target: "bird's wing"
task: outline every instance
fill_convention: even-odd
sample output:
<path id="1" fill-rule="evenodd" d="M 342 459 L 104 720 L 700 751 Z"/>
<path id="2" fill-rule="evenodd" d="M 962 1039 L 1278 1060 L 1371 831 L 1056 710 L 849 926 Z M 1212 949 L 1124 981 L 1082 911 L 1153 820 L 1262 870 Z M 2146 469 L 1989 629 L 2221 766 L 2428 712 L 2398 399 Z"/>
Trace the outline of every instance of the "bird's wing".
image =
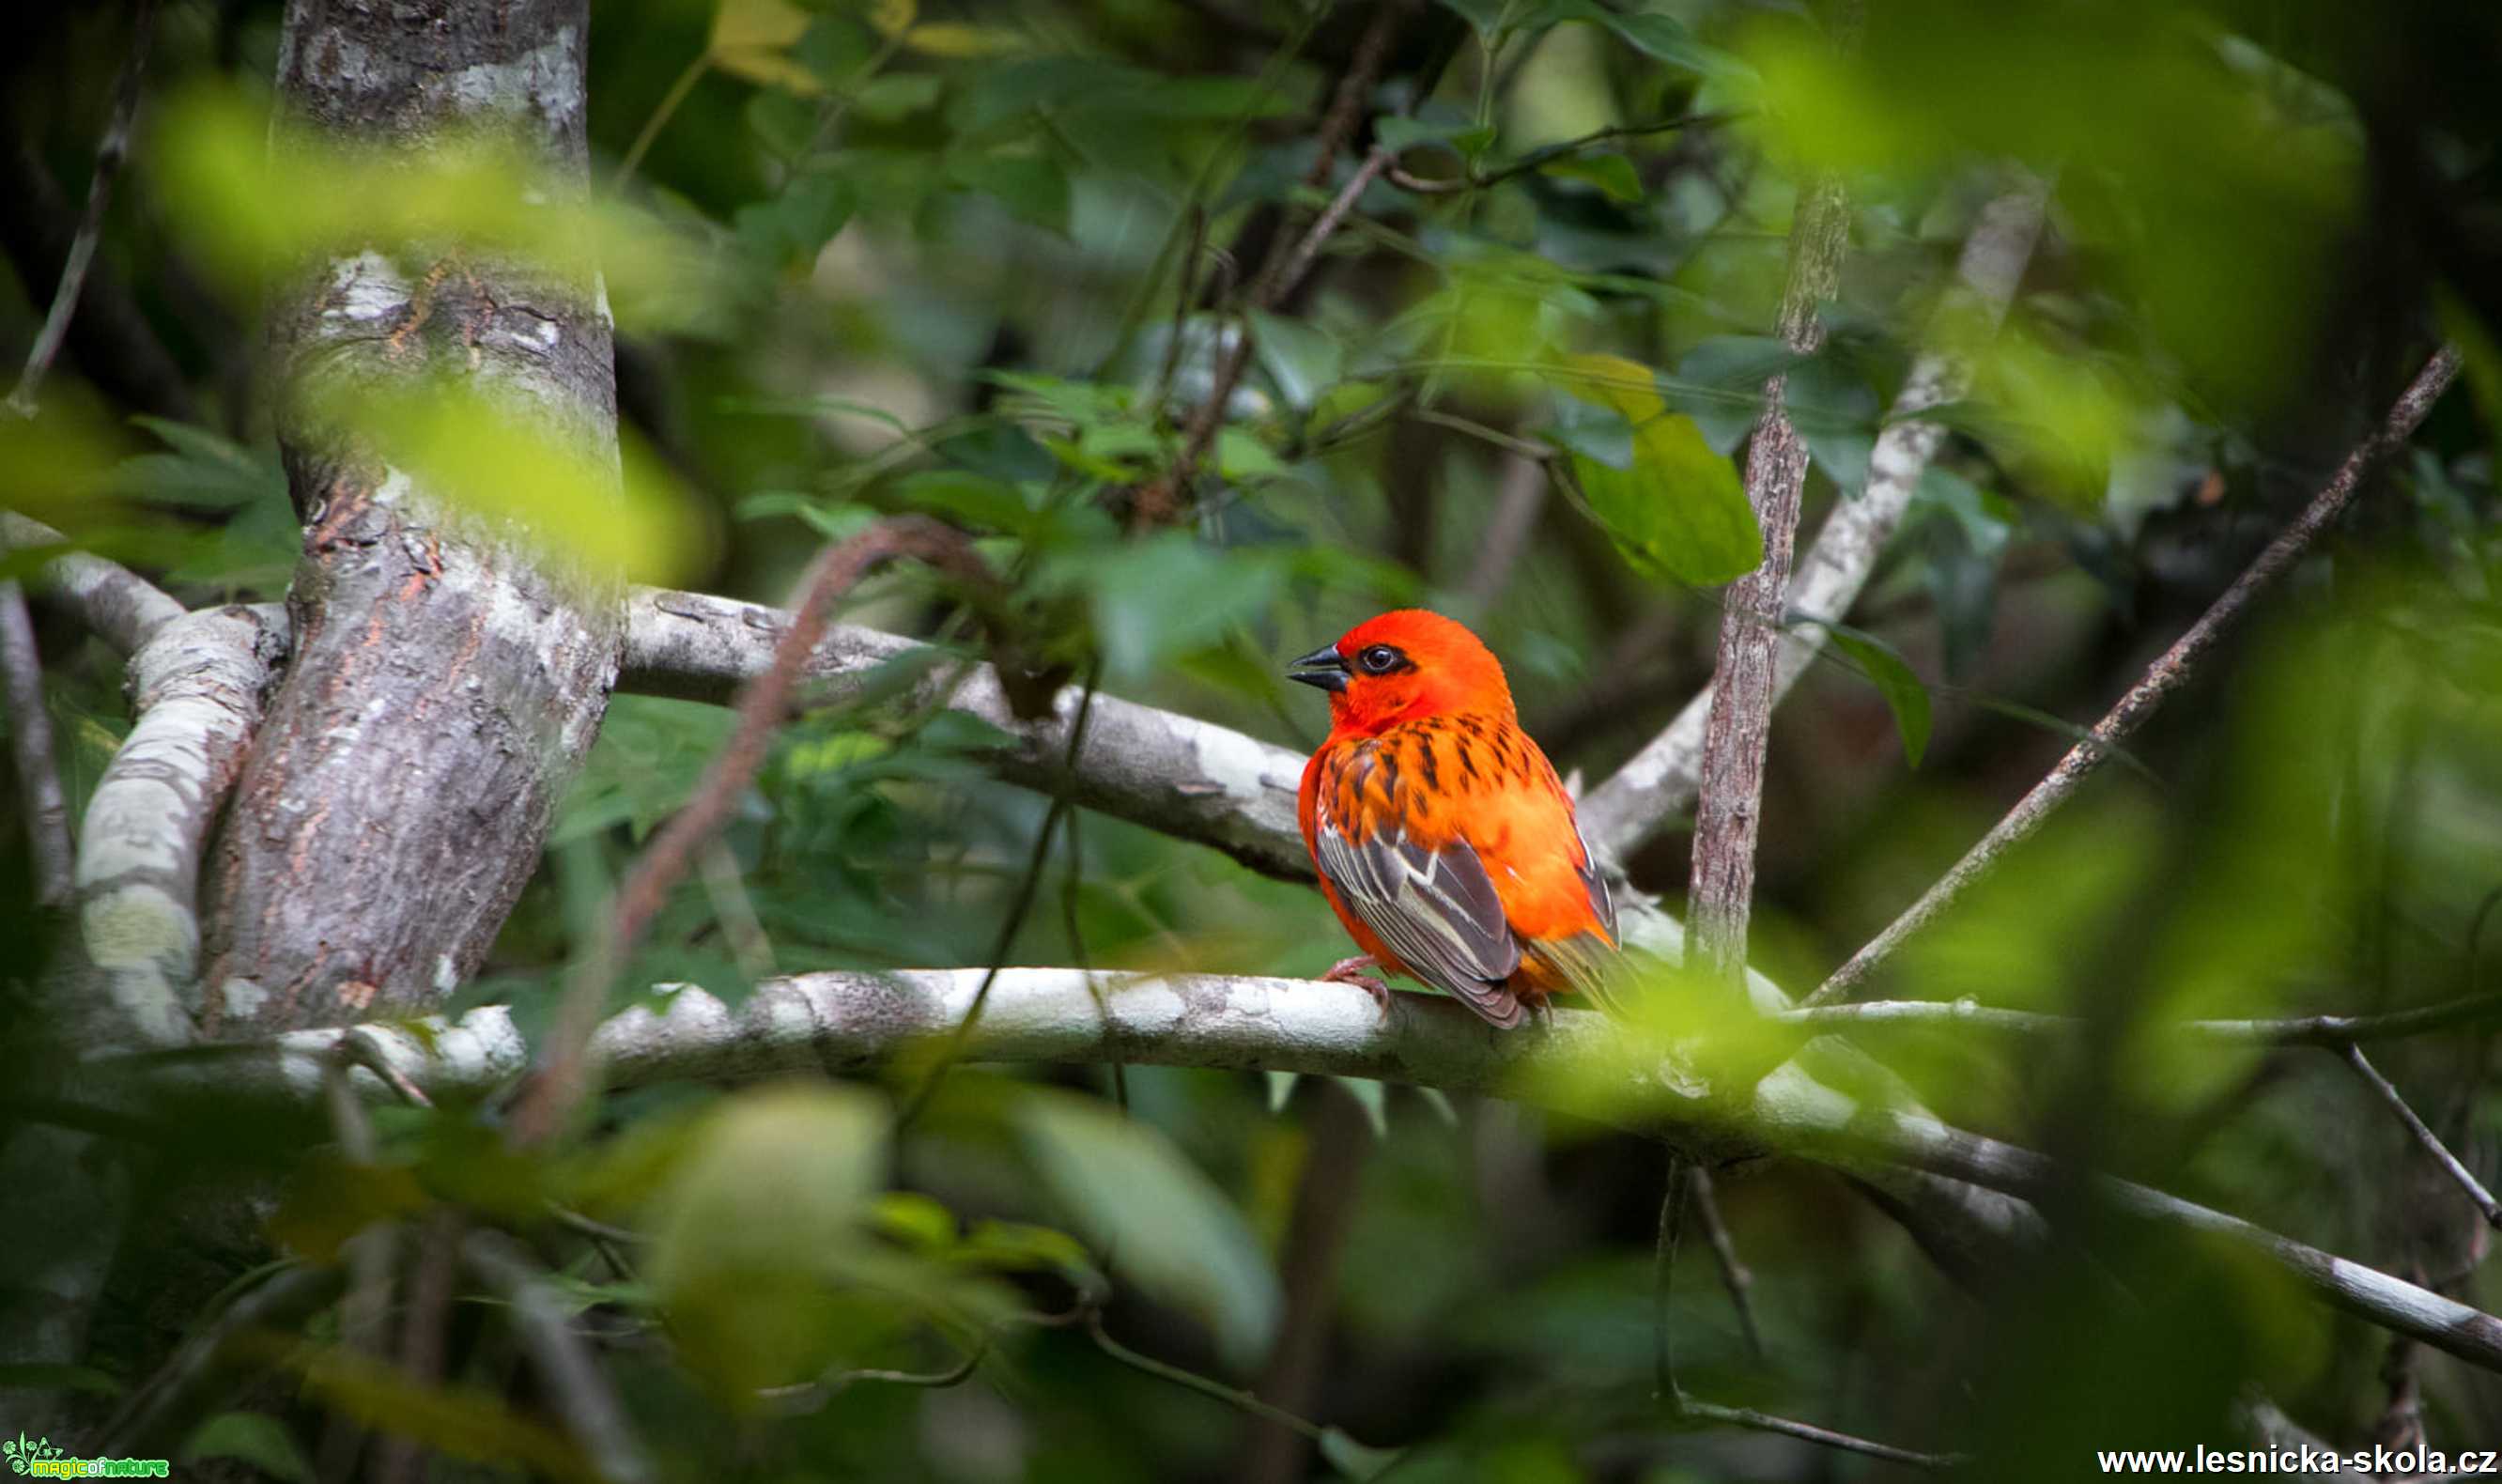
<path id="1" fill-rule="evenodd" d="M 1492 1026 L 1508 1029 L 1521 1022 L 1523 1006 L 1505 983 L 1520 965 L 1520 948 L 1507 922 L 1502 898 L 1477 853 L 1463 840 L 1428 847 L 1396 823 L 1365 832 L 1338 819 L 1325 801 L 1314 818 L 1313 852 L 1317 864 L 1346 906 L 1418 977 L 1459 997 Z M 1368 748 L 1347 760 L 1347 768 L 1372 769 L 1377 763 Z"/>

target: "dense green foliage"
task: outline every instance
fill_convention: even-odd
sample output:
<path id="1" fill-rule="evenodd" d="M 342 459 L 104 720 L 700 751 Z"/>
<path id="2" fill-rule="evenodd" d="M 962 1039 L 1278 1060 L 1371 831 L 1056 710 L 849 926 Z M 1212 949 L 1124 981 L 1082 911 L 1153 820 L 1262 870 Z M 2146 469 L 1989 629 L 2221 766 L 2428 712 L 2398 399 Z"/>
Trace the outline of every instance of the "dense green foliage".
<path id="1" fill-rule="evenodd" d="M 1505 660 L 1528 725 L 1568 772 L 1604 780 L 1710 675 L 1714 590 L 1762 552 L 1739 479 L 1765 378 L 1779 371 L 1812 459 L 1803 538 L 1858 489 L 1912 355 L 1943 344 L 1976 371 L 1866 596 L 1775 724 L 1754 961 L 1804 992 L 1949 865 L 2295 511 L 2443 338 L 2469 370 L 2342 533 L 2122 761 L 1887 972 L 1883 993 L 2079 1014 L 2072 1040 L 2035 1045 L 1954 1030 L 1869 1043 L 1944 1118 L 2174 1189 L 2491 1308 L 2476 1216 L 2330 1055 L 2220 1047 L 2165 1029 L 2170 1020 L 2429 1004 L 2480 984 L 2474 928 L 2502 884 L 2502 552 L 2494 484 L 2497 159 L 2476 67 L 2502 61 L 2478 5 L 1888 0 L 1842 47 L 1809 9 L 1691 0 L 1453 0 L 1401 14 L 1345 145 L 1312 167 L 1375 11 L 1233 0 L 980 7 L 600 0 L 590 44 L 593 203 L 514 212 L 509 162 L 485 145 L 385 179 L 348 153 L 265 173 L 278 4 L 167 5 L 133 160 L 89 297 L 118 297 L 180 373 L 170 392 L 75 345 L 34 419 L 0 418 L 0 498 L 201 602 L 282 598 L 299 537 L 252 361 L 261 296 L 308 251 L 454 238 L 518 256 L 595 253 L 616 312 L 628 504 L 468 402 L 350 408 L 445 485 L 632 579 L 779 602 L 816 547 L 903 511 L 964 530 L 997 581 L 977 589 L 900 564 L 863 585 L 841 614 L 936 646 L 787 727 L 730 826 L 619 978 L 618 1008 L 689 981 L 735 1003 L 773 972 L 1012 962 L 1309 976 L 1348 950 L 1319 896 L 1178 841 L 995 781 L 987 724 L 909 698 L 928 666 L 983 657 L 1306 747 L 1326 722 L 1279 665 L 1379 607 L 1423 602 L 1474 623 Z M 1885 1466 L 1659 1415 L 1650 1305 L 1658 1146 L 1507 1103 L 1179 1070 L 964 1068 L 923 1108 L 927 1057 L 856 1081 L 615 1096 L 580 1139 L 523 1155 L 503 1147 L 500 1106 L 378 1111 L 379 1163 L 354 1164 L 300 1126 L 157 1130 L 190 1186 L 275 1178 L 287 1192 L 269 1231 L 293 1256 L 329 1263 L 358 1230 L 455 1208 L 525 1234 L 559 1279 L 669 1478 L 1246 1479 L 1254 1416 L 1153 1367 L 1251 1386 L 1288 1320 L 1323 1326 L 1320 1370 L 1274 1399 L 1325 1429 L 1311 1467 L 1415 1481 L 1860 1477 Z M 2095 1447 L 2227 1445 L 2251 1384 L 2324 1437 L 2367 1444 L 2388 1406 L 2387 1335 L 2323 1310 L 2242 1259 L 2110 1224 L 2072 1189 L 2044 1207 L 2078 1236 L 2012 1269 L 1951 1274 L 1830 1170 L 1752 1161 L 1719 1176 L 1767 1342 L 1751 1355 L 1707 1259 L 1689 1250 L 1667 1309 L 1690 1389 L 1909 1446 L 1977 1451 L 1982 1477 L 2089 1475 Z M 490 966 L 448 1008 L 503 1003 L 537 1036 L 623 871 L 693 789 L 731 725 L 722 708 L 622 695 Z M 326 1406 L 421 1436 L 444 1457 L 583 1468 L 481 1304 L 459 1305 L 446 1375 L 420 1381 L 348 1355 L 330 1319 L 272 1356 L 301 1379 L 213 1420 L 193 1445 L 309 1479 Z M 115 9 L 68 7 L 17 50 L 0 124 L 75 200 L 128 28 Z M 2051 182 L 2048 230 L 2002 330 L 1931 316 L 1979 209 L 2030 177 Z M 40 630 L 73 817 L 127 723 L 117 658 L 50 613 Z M 1830 169 L 1848 188 L 1851 237 L 1823 349 L 1801 357 L 1772 333 L 1802 183 Z M 2388 1048 L 2383 1062 L 2471 1164 L 2502 1135 L 2481 1025 Z M 2502 1437 L 2502 1384 L 2439 1357 L 2417 1360 L 2433 1442 L 2457 1450 Z M 1271 275 L 1373 149 L 1395 152 L 1291 287 Z M 138 1321 L 100 1328 L 93 1368 L 135 1387 L 162 1339 Z M 1685 837 L 1674 827 L 1628 862 L 1633 883 L 1677 906 Z M 0 924 L 31 980 L 45 934 L 10 855 Z M 51 291 L 21 263 L 0 346 L 27 341 Z M 1201 405 L 1224 384 L 1227 417 L 1194 452 Z"/>

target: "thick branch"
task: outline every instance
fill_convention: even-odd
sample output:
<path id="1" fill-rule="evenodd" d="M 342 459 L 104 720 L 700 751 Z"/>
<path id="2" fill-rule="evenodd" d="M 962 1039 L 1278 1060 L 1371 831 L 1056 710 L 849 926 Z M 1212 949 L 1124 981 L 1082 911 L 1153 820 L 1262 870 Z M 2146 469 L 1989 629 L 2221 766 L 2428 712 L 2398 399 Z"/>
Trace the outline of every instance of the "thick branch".
<path id="1" fill-rule="evenodd" d="M 2352 451 L 2307 507 L 2160 658 L 2098 724 L 1965 856 L 1893 923 L 1853 956 L 1804 1002 L 1811 1005 L 1848 995 L 1908 938 L 1937 917 L 2012 848 L 2030 836 L 2185 680 L 2269 586 L 2288 570 L 2348 508 L 2364 478 L 2384 456 L 2404 445 L 2458 372 L 2461 357 L 2447 347 L 2434 354 L 2398 399 L 2380 426 Z"/>
<path id="2" fill-rule="evenodd" d="M 516 521 L 490 516 L 377 407 L 395 398 L 459 396 L 582 480 L 594 498 L 614 492 L 616 458 L 612 326 L 588 261 L 481 253 L 457 241 L 381 235 L 343 239 L 276 298 L 270 341 L 289 489 L 307 524 L 291 594 L 296 646 L 236 790 L 210 884 L 208 1034 L 236 1034 L 426 1008 L 479 965 L 536 864 L 559 793 L 596 734 L 617 659 L 621 587 L 607 574 L 577 570 Z M 585 97 L 588 0 L 453 0 L 415 9 L 337 0 L 296 0 L 279 51 L 277 155 L 355 148 L 386 170 L 436 154 L 448 135 L 498 134 L 517 151 L 517 169 L 495 186 L 518 211 L 565 211 L 588 194 Z"/>
<path id="3" fill-rule="evenodd" d="M 1589 1087 L 1596 1053 L 1615 1044 L 1620 1032 L 1594 1013 L 1560 1010 L 1540 1035 L 1498 1033 L 1449 1000 L 1402 995 L 1386 1022 L 1361 988 L 1304 981 L 1086 973 L 1063 968 L 1014 968 L 999 973 L 965 1050 L 983 1061 L 1094 1063 L 1117 1058 L 1134 1063 L 1356 1076 L 1490 1095 L 1578 1101 L 1607 1090 Z M 597 1034 L 605 1075 L 622 1086 L 674 1079 L 747 1080 L 798 1070 L 847 1071 L 878 1064 L 962 1024 L 985 974 L 980 969 L 810 974 L 768 983 L 735 1013 L 699 989 L 680 988 L 662 1015 L 636 1008 L 605 1024 Z M 1649 1130 L 1706 1153 L 1741 1145 L 1805 1155 L 1862 1174 L 1906 1165 L 2030 1199 L 2075 1176 L 2043 1157 L 1915 1114 L 1865 1105 L 1814 1080 L 1793 1062 L 1761 1079 L 1742 1107 L 1668 1098 L 1648 1088 Z M 2502 1321 L 2398 1279 L 2204 1207 L 2130 1182 L 2094 1177 L 2090 1188 L 2120 1211 L 2163 1228 L 2221 1236 L 2282 1266 L 2324 1301 L 2485 1367 L 2502 1371 Z M 485 1093 L 522 1070 L 528 1054 L 506 1010 L 490 1006 L 424 1035 L 389 1023 L 364 1028 L 378 1052 L 431 1094 Z M 340 1032 L 301 1030 L 200 1063 L 155 1067 L 160 1079 L 189 1071 L 220 1095 L 258 1095 L 309 1106 L 320 1098 Z M 394 1095 L 361 1066 L 353 1074 L 370 1097 Z"/>
<path id="4" fill-rule="evenodd" d="M 1959 256 L 1953 284 L 1874 446 L 1866 489 L 1837 502 L 1791 582 L 1773 686 L 1776 705 L 1827 643 L 1826 624 L 1843 622 L 1866 584 L 1944 436 L 1944 426 L 1915 415 L 1961 398 L 1971 384 L 1973 354 L 1995 329 L 2017 288 L 2041 230 L 2045 195 L 2038 183 L 2027 183 L 1984 207 Z M 1707 687 L 1683 708 L 1669 727 L 1582 800 L 1577 813 L 1595 849 L 1615 860 L 1623 860 L 1694 804 L 1712 690 Z"/>
<path id="5" fill-rule="evenodd" d="M 86 627 L 125 654 L 135 654 L 158 629 L 186 612 L 181 603 L 120 565 L 84 553 L 66 552 L 47 561 L 35 576 L 36 592 L 71 610 Z M 66 546 L 69 538 L 37 521 L 0 510 L 0 551 Z"/>
<path id="6" fill-rule="evenodd" d="M 1050 715 L 1029 723 L 1016 717 L 991 666 L 975 664 L 948 695 L 948 706 L 997 726 L 1014 739 L 992 754 L 990 764 L 1009 782 L 1054 793 L 1064 786 L 1080 805 L 1221 850 L 1256 871 L 1282 879 L 1308 880 L 1312 871 L 1296 822 L 1296 797 L 1303 758 L 1222 725 L 1099 694 L 1072 777 L 1063 765 L 1080 699 L 1079 687 L 1067 687 L 1055 699 Z M 772 608 L 695 593 L 641 590 L 632 595 L 620 691 L 720 702 L 764 671 L 789 617 Z M 805 674 L 832 683 L 833 699 L 855 691 L 882 667 L 927 648 L 910 639 L 858 626 L 836 624 L 816 650 Z M 921 683 L 920 699 L 934 699 L 949 682 L 942 665 Z"/>
<path id="7" fill-rule="evenodd" d="M 131 660 L 131 675 L 138 721 L 98 782 L 85 813 L 77 871 L 79 915 L 85 957 L 103 991 L 61 1008 L 73 1017 L 111 1013 L 114 1024 L 100 1029 L 94 1043 L 180 1044 L 192 1036 L 191 1008 L 182 1001 L 196 980 L 200 933 L 194 905 L 207 832 L 237 777 L 260 715 L 262 695 L 287 646 L 287 618 L 280 608 L 237 606 L 184 616 L 163 626 Z"/>

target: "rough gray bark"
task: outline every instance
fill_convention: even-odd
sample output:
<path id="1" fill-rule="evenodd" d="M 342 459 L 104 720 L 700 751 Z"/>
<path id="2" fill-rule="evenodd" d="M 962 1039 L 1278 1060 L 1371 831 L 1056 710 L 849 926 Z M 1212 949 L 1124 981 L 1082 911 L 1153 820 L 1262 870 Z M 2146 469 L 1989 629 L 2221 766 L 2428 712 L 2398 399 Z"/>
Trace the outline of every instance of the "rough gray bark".
<path id="1" fill-rule="evenodd" d="M 1744 489 L 1762 533 L 1764 556 L 1758 568 L 1726 588 L 1709 709 L 1705 728 L 1693 855 L 1690 916 L 1711 972 L 1732 981 L 1743 973 L 1770 714 L 1775 697 L 1779 640 L 1808 459 L 1806 445 L 1784 410 L 1785 373 L 1767 382 L 1764 412 L 1750 443 Z M 1789 271 L 1778 317 L 1778 334 L 1795 352 L 1813 352 L 1824 338 L 1817 311 L 1836 292 L 1849 219 L 1840 180 L 1822 176 L 1803 192 L 1791 237 Z"/>
<path id="2" fill-rule="evenodd" d="M 596 733 L 623 631 L 614 589 L 535 550 L 522 533 L 467 512 L 332 418 L 336 388 L 410 389 L 430 379 L 488 398 L 595 467 L 615 468 L 612 330 L 594 274 L 493 258 L 450 243 L 337 243 L 282 300 L 272 326 L 273 366 L 285 388 L 282 438 L 306 538 L 289 603 L 297 643 L 246 768 L 217 852 L 207 912 L 213 935 L 199 1021 L 210 1035 L 320 1024 L 384 1010 L 420 1011 L 475 969 L 536 861 L 558 794 Z M 535 173 L 514 186 L 536 210 L 562 211 L 588 194 L 583 95 L 588 0 L 446 0 L 386 7 L 363 0 L 291 0 L 281 46 L 277 150 L 355 145 L 389 170 L 453 133 L 500 132 Z"/>

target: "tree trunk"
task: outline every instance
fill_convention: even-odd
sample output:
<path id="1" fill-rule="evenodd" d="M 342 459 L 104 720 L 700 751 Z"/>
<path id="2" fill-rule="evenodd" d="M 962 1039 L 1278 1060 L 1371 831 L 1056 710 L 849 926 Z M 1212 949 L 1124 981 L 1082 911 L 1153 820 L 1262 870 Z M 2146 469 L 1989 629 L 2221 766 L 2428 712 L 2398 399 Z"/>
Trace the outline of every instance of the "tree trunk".
<path id="1" fill-rule="evenodd" d="M 622 593 L 379 455 L 368 440 L 323 415 L 322 390 L 444 386 L 495 400 L 596 468 L 616 468 L 612 330 L 596 275 L 498 259 L 450 243 L 339 243 L 280 300 L 270 349 L 282 391 L 281 435 L 306 540 L 290 596 L 295 651 L 244 770 L 213 864 L 201 1023 L 209 1036 L 245 1035 L 429 1007 L 478 966 L 537 860 L 557 797 L 597 732 L 622 645 Z M 534 211 L 566 211 L 588 197 L 584 106 L 587 0 L 290 1 L 279 63 L 281 166 L 295 137 L 315 149 L 350 144 L 414 162 L 450 133 L 498 132 L 519 149 L 528 172 L 513 184 Z"/>

